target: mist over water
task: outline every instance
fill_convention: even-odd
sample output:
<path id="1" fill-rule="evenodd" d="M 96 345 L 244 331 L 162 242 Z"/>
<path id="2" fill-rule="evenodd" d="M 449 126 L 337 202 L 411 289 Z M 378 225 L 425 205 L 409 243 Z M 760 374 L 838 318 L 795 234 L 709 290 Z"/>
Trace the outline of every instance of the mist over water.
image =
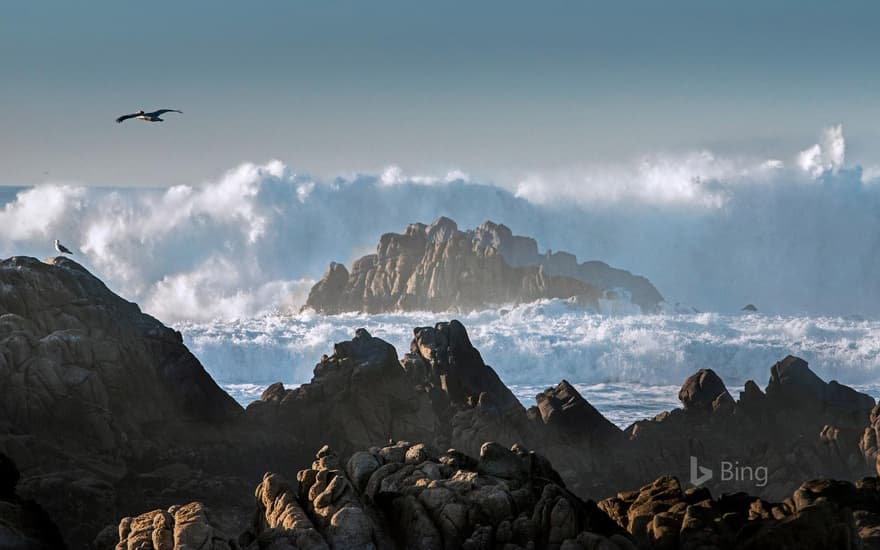
<path id="1" fill-rule="evenodd" d="M 53 255 L 52 239 L 59 238 L 76 252 L 75 257 L 109 286 L 163 321 L 241 319 L 278 311 L 295 311 L 331 261 L 347 262 L 373 250 L 382 232 L 401 231 L 411 222 L 429 222 L 444 214 L 468 229 L 488 219 L 509 225 L 516 233 L 536 237 L 540 248 L 574 252 L 580 260 L 598 259 L 648 277 L 669 302 L 684 302 L 704 311 L 735 312 L 749 302 L 768 314 L 880 316 L 880 185 L 876 171 L 845 167 L 842 128 L 829 128 L 819 143 L 786 160 L 721 158 L 706 151 L 674 156 L 653 155 L 620 166 L 579 168 L 553 174 L 533 174 L 510 182 L 480 182 L 454 171 L 440 177 L 408 176 L 393 166 L 382 173 L 319 181 L 276 161 L 263 165 L 243 164 L 214 181 L 170 188 L 103 188 L 57 183 L 0 193 L 0 256 L 26 254 L 41 257 Z"/>

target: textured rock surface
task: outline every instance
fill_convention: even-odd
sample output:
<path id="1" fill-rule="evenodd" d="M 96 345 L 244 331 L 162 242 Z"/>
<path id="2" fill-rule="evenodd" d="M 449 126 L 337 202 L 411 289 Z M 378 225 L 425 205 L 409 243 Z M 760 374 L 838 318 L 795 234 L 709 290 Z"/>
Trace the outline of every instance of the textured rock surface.
<path id="1" fill-rule="evenodd" d="M 765 394 L 750 380 L 739 398 L 736 402 L 729 396 L 722 381 L 711 370 L 701 370 L 686 381 L 679 394 L 685 408 L 663 413 L 654 419 L 636 422 L 626 432 L 629 441 L 625 479 L 646 481 L 661 471 L 687 479 L 691 455 L 698 458 L 699 462 L 715 468 L 716 476 L 707 483 L 713 490 L 754 492 L 771 499 L 782 499 L 804 480 L 820 477 L 833 477 L 852 480 L 875 473 L 876 439 L 871 413 L 874 403 L 872 398 L 834 381 L 826 382 L 813 373 L 802 359 L 790 356 L 771 367 L 770 380 Z M 752 478 L 721 480 L 717 470 L 722 461 L 767 469 L 766 484 L 760 484 Z"/>
<path id="2" fill-rule="evenodd" d="M 600 307 L 600 299 L 621 298 L 619 288 L 645 311 L 654 311 L 663 298 L 648 280 L 598 262 L 578 263 L 575 256 L 566 253 L 538 254 L 536 242 L 530 238 L 514 236 L 506 226 L 487 222 L 472 231 L 460 231 L 453 220 L 440 218 L 430 225 L 411 224 L 403 234 L 388 233 L 381 237 L 376 254 L 365 256 L 354 262 L 350 273 L 342 264 L 332 263 L 322 279 L 311 290 L 305 306 L 324 313 L 351 311 L 377 312 L 403 310 L 446 311 L 452 309 L 472 310 L 498 304 L 528 302 L 543 298 L 576 298 L 579 303 L 596 308 Z"/>
<path id="3" fill-rule="evenodd" d="M 711 369 L 701 369 L 686 380 L 679 392 L 678 397 L 685 410 L 704 411 L 710 411 L 732 403 L 733 400 L 720 377 Z"/>
<path id="4" fill-rule="evenodd" d="M 672 477 L 662 477 L 636 491 L 622 492 L 616 496 L 599 502 L 599 507 L 628 532 L 645 548 L 715 548 L 760 549 L 780 548 L 793 549 L 850 549 L 878 547 L 880 518 L 877 513 L 880 496 L 876 478 L 866 479 L 854 484 L 842 481 L 820 480 L 805 482 L 791 496 L 780 503 L 773 504 L 744 493 L 729 494 L 713 500 L 709 491 L 704 488 L 683 490 L 678 480 Z"/>
<path id="5" fill-rule="evenodd" d="M 267 473 L 256 490 L 256 515 L 252 526 L 238 538 L 239 547 L 249 549 L 487 549 L 510 550 L 539 549 L 570 550 L 777 549 L 868 549 L 880 546 L 880 480 L 869 477 L 854 483 L 824 479 L 805 482 L 781 502 L 770 502 L 745 493 L 727 494 L 715 499 L 707 488 L 684 488 L 676 477 L 662 476 L 634 491 L 623 491 L 598 503 L 580 498 L 568 490 L 546 458 L 517 446 L 509 449 L 492 441 L 482 445 L 478 459 L 456 451 L 434 452 L 425 444 L 398 443 L 355 453 L 346 465 L 329 446 L 319 450 L 311 467 L 298 472 L 296 482 L 290 484 L 279 474 Z M 179 523 L 177 506 L 166 512 L 158 510 L 119 522 L 119 539 L 130 548 L 184 548 L 175 535 L 173 546 L 167 544 Z M 199 518 L 198 540 L 211 541 L 214 546 L 190 546 L 202 548 L 225 548 L 228 540 L 207 512 L 188 515 Z"/>
<path id="6" fill-rule="evenodd" d="M 536 406 L 526 410 L 472 345 L 463 324 L 453 321 L 415 329 L 409 353 L 400 360 L 393 347 L 362 329 L 320 360 L 311 383 L 291 391 L 275 383 L 244 413 L 209 377 L 172 331 L 115 295 L 77 264 L 63 258 L 47 264 L 18 257 L 0 263 L 0 449 L 15 459 L 22 473 L 0 461 L 0 536 L 29 536 L 22 497 L 35 499 L 55 518 L 71 548 L 93 541 L 96 547 L 165 547 L 177 535 L 192 547 L 307 548 L 632 548 L 633 542 L 654 548 L 699 547 L 762 548 L 769 544 L 876 547 L 880 533 L 876 477 L 856 483 L 802 480 L 833 477 L 852 480 L 876 472 L 880 417 L 873 399 L 838 383 L 821 381 L 799 358 L 787 357 L 772 367 L 766 393 L 750 380 L 736 402 L 712 370 L 701 370 L 685 382 L 680 393 L 683 407 L 619 431 L 564 381 L 538 395 Z M 717 475 L 704 488 L 684 490 L 676 479 L 687 479 L 691 455 L 714 469 L 722 459 L 767 469 L 767 484 L 722 482 Z M 423 229 L 425 237 L 444 242 L 458 234 L 446 223 Z M 602 498 L 641 484 L 641 491 L 619 493 L 599 508 L 582 498 Z M 755 496 L 733 495 L 711 500 L 708 492 L 747 491 Z M 313 461 L 309 451 L 325 444 L 310 467 L 288 475 Z M 256 516 L 249 494 L 258 482 Z M 115 523 L 130 515 L 121 533 Z M 204 502 L 170 509 L 171 503 Z"/>
<path id="7" fill-rule="evenodd" d="M 133 517 L 126 517 L 121 520 L 118 527 L 118 538 L 116 546 L 98 550 L 126 550 L 130 549 L 179 550 L 197 549 L 202 550 L 232 550 L 238 548 L 236 539 L 225 533 L 209 509 L 200 503 L 194 502 L 180 506 L 175 505 L 165 510 L 156 510 Z"/>
<path id="8" fill-rule="evenodd" d="M 144 483 L 131 468 L 134 464 L 148 471 L 168 464 L 165 449 L 181 442 L 192 442 L 213 436 L 204 426 L 219 426 L 236 420 L 243 412 L 236 402 L 221 390 L 182 343 L 180 334 L 141 312 L 137 306 L 120 298 L 77 263 L 64 257 L 42 262 L 33 258 L 17 257 L 0 261 L 0 450 L 14 459 L 23 473 L 18 492 L 41 503 L 59 523 L 70 545 L 77 548 L 92 540 L 102 525 L 118 516 L 130 499 L 132 505 L 145 503 L 144 497 L 125 495 L 124 482 Z"/>
<path id="9" fill-rule="evenodd" d="M 34 501 L 20 498 L 15 491 L 21 475 L 12 459 L 0 452 L 0 548 L 18 550 L 56 550 L 64 548 L 64 543 L 57 527 L 51 520 L 46 512 Z"/>
<path id="10" fill-rule="evenodd" d="M 298 472 L 298 489 L 279 481 L 274 474 L 268 474 L 257 491 L 259 515 L 253 530 L 241 538 L 251 548 L 266 548 L 281 537 L 288 537 L 280 548 L 417 548 L 421 549 L 496 548 L 514 549 L 535 548 L 605 548 L 609 550 L 634 548 L 624 529 L 616 525 L 593 502 L 583 501 L 567 490 L 545 458 L 520 448 L 509 449 L 494 443 L 484 444 L 479 460 L 452 450 L 442 453 L 424 452 L 425 444 L 400 443 L 355 454 L 345 467 L 330 448 L 320 449 L 311 468 Z M 278 510 L 291 510 L 283 517 L 294 518 L 278 530 L 279 521 L 263 519 L 278 516 Z M 371 472 L 364 482 L 350 476 L 352 472 L 364 473 L 365 463 Z M 266 502 L 284 502 L 282 506 L 262 504 Z M 365 461 L 364 452 L 373 458 Z"/>
<path id="11" fill-rule="evenodd" d="M 247 416 L 256 422 L 296 431 L 299 438 L 314 447 L 327 443 L 344 452 L 386 443 L 389 439 L 431 439 L 436 430 L 437 419 L 427 396 L 413 387 L 399 361 L 394 347 L 382 340 L 371 336 L 365 329 L 359 329 L 352 340 L 335 344 L 332 356 L 325 356 L 315 368 L 312 381 L 293 390 L 286 390 L 279 384 L 272 386 L 265 391 L 262 399 L 247 406 Z"/>

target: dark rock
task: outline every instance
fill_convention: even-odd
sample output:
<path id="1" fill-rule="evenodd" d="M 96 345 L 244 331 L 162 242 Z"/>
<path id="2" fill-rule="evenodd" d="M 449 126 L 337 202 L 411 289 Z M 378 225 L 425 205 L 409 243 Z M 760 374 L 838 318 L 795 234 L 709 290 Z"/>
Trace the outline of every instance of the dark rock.
<path id="1" fill-rule="evenodd" d="M 701 369 L 685 381 L 678 394 L 679 399 L 686 410 L 709 412 L 726 402 L 733 403 L 733 400 L 720 377 L 711 369 Z M 720 404 L 712 406 L 718 399 Z"/>
<path id="2" fill-rule="evenodd" d="M 0 261 L 0 449 L 14 458 L 21 471 L 20 492 L 42 504 L 57 521 L 72 547 L 86 547 L 104 525 L 119 517 L 116 499 L 129 467 L 156 459 L 165 448 L 191 446 L 217 434 L 240 419 L 242 408 L 211 379 L 197 359 L 183 345 L 180 333 L 141 312 L 137 305 L 120 298 L 74 260 L 59 257 L 43 262 L 33 258 L 15 257 Z M 143 492 L 132 499 L 133 504 L 145 502 Z"/>
<path id="3" fill-rule="evenodd" d="M 9 457 L 0 452 L 0 548 L 31 550 L 56 550 L 66 548 L 58 528 L 49 517 L 43 508 L 34 501 L 20 498 L 15 491 L 20 476 L 17 467 Z"/>
<path id="4" fill-rule="evenodd" d="M 800 409 L 806 413 L 818 415 L 845 422 L 855 422 L 864 427 L 870 417 L 870 412 L 874 405 L 873 398 L 833 381 L 826 383 L 812 371 L 804 360 L 793 356 L 788 356 L 771 368 L 771 377 L 766 390 L 767 398 L 780 408 L 789 409 Z"/>
<path id="5" fill-rule="evenodd" d="M 521 458 L 510 450 L 494 442 L 488 442 L 481 445 L 478 467 L 478 471 L 483 474 L 507 479 L 516 479 L 524 476 L 528 473 Z"/>
<path id="6" fill-rule="evenodd" d="M 607 442 L 620 440 L 622 434 L 621 430 L 607 419 L 578 393 L 576 389 L 567 381 L 563 380 L 555 388 L 549 388 L 535 397 L 542 422 L 546 425 L 558 428 L 573 437 L 589 439 L 593 442 Z"/>
<path id="7" fill-rule="evenodd" d="M 503 410 L 524 410 L 518 400 L 493 369 L 484 363 L 478 350 L 471 344 L 465 328 L 458 320 L 438 323 L 433 327 L 421 327 L 414 329 L 414 336 L 411 346 L 411 354 L 421 359 L 428 367 L 422 380 L 416 380 L 409 366 L 410 380 L 425 387 L 437 387 L 448 395 L 451 402 L 461 405 L 466 403 L 468 398 L 478 397 L 485 393 L 493 405 Z M 404 361 L 404 369 L 415 360 Z"/>
<path id="8" fill-rule="evenodd" d="M 247 415 L 254 421 L 284 430 L 296 429 L 298 438 L 307 445 L 317 446 L 325 442 L 344 453 L 357 448 L 367 448 L 385 443 L 390 439 L 415 440 L 431 440 L 435 432 L 437 419 L 428 396 L 413 387 L 399 361 L 394 347 L 381 339 L 372 337 L 366 329 L 358 329 L 353 340 L 336 343 L 332 355 L 324 358 L 315 368 L 312 381 L 293 390 L 285 390 L 279 383 L 264 392 L 263 400 L 248 407 Z"/>

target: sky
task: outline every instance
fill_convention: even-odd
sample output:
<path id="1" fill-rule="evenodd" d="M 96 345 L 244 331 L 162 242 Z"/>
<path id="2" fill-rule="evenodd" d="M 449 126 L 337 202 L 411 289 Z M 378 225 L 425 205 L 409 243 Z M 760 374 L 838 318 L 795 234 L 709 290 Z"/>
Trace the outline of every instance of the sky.
<path id="1" fill-rule="evenodd" d="M 239 163 L 277 160 L 320 177 L 379 172 L 394 164 L 407 173 L 443 173 L 457 169 L 483 181 L 516 182 L 530 174 L 554 173 L 582 165 L 625 163 L 644 155 L 709 149 L 718 154 L 776 158 L 814 142 L 821 129 L 840 124 L 847 130 L 847 159 L 856 164 L 878 164 L 880 109 L 877 101 L 880 4 L 873 2 L 758 1 L 468 2 L 343 1 L 339 2 L 126 2 L 99 0 L 86 3 L 8 0 L 0 6 L 0 185 L 31 185 L 53 180 L 103 186 L 166 186 L 214 180 Z M 168 115 L 164 124 L 114 123 L 115 116 L 140 109 L 177 108 L 185 113 Z"/>

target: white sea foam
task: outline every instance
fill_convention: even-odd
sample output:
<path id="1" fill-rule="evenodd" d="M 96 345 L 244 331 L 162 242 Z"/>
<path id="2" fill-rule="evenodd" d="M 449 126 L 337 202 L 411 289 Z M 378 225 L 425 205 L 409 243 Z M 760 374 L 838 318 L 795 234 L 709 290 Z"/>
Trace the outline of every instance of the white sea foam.
<path id="1" fill-rule="evenodd" d="M 279 380 L 296 384 L 308 381 L 322 353 L 331 353 L 334 342 L 350 339 L 360 326 L 395 345 L 400 356 L 408 350 L 413 328 L 457 317 L 468 329 L 472 341 L 488 364 L 527 402 L 538 391 L 563 379 L 593 391 L 597 407 L 621 424 L 641 415 L 650 416 L 675 404 L 675 391 L 687 376 L 701 368 L 714 368 L 732 390 L 752 378 L 763 388 L 769 379 L 769 366 L 791 353 L 807 360 L 813 370 L 823 378 L 861 387 L 872 393 L 880 381 L 880 321 L 824 317 L 697 314 L 606 316 L 571 308 L 565 301 L 550 300 L 500 310 L 457 315 L 423 313 L 323 316 L 310 313 L 289 316 L 275 315 L 245 320 L 177 324 L 187 343 L 212 375 L 223 384 L 251 384 L 262 387 Z M 628 409 L 631 391 L 635 409 Z"/>
<path id="2" fill-rule="evenodd" d="M 319 180 L 277 161 L 260 165 L 246 162 L 212 181 L 172 187 L 108 189 L 60 182 L 0 193 L 0 255 L 50 255 L 55 237 L 74 250 L 76 259 L 117 291 L 163 321 L 233 319 L 260 316 L 275 309 L 296 310 L 331 261 L 346 262 L 371 251 L 382 234 L 446 215 L 468 229 L 488 219 L 509 225 L 514 232 L 536 238 L 541 249 L 568 250 L 583 260 L 598 259 L 648 277 L 670 302 L 682 301 L 704 310 L 732 312 L 751 302 L 765 313 L 880 316 L 880 189 L 874 168 L 865 173 L 857 166 L 847 167 L 842 127 L 835 126 L 815 145 L 789 161 L 721 156 L 705 150 L 681 155 L 654 154 L 612 167 L 582 167 L 561 173 L 534 174 L 524 180 L 478 181 L 454 171 L 439 177 L 407 175 L 392 167 L 383 173 Z"/>

